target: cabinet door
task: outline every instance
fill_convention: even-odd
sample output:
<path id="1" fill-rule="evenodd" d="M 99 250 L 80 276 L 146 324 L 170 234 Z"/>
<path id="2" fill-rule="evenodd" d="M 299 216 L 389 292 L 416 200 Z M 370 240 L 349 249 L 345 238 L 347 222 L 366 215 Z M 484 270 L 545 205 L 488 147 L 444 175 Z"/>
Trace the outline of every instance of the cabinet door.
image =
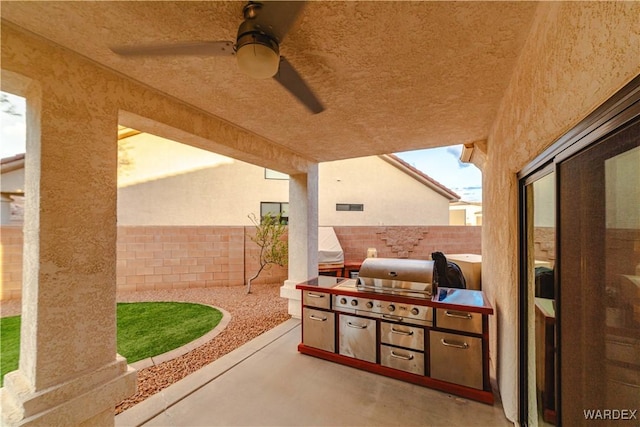
<path id="1" fill-rule="evenodd" d="M 370 362 L 376 364 L 376 320 L 364 318 L 340 314 L 339 319 L 339 354 Z"/>
<path id="2" fill-rule="evenodd" d="M 482 340 L 478 338 L 455 334 L 436 331 L 430 331 L 430 375 L 432 378 L 482 390 L 483 384 Z"/>
<path id="3" fill-rule="evenodd" d="M 303 335 L 302 340 L 304 345 L 320 349 L 331 352 L 335 352 L 335 313 L 313 309 L 306 307 L 303 310 Z"/>

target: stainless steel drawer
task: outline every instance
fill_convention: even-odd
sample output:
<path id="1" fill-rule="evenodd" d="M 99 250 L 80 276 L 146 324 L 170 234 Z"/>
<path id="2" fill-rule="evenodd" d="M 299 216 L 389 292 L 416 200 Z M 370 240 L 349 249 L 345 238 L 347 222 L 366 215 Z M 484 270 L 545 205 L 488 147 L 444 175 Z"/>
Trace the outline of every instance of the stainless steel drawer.
<path id="1" fill-rule="evenodd" d="M 425 371 L 424 355 L 422 352 L 392 347 L 385 345 L 381 345 L 380 349 L 381 365 L 392 368 L 420 375 L 424 375 Z"/>
<path id="2" fill-rule="evenodd" d="M 303 312 L 302 340 L 304 345 L 320 349 L 331 352 L 335 352 L 335 313 L 304 307 Z"/>
<path id="3" fill-rule="evenodd" d="M 387 322 L 381 322 L 381 342 L 387 344 L 423 351 L 424 351 L 424 328 L 410 326 Z"/>
<path id="4" fill-rule="evenodd" d="M 374 363 L 376 363 L 376 321 L 372 319 L 358 317 L 341 314 L 339 316 L 339 354 Z"/>
<path id="5" fill-rule="evenodd" d="M 480 334 L 482 333 L 482 314 L 448 309 L 436 309 L 436 327 Z"/>
<path id="6" fill-rule="evenodd" d="M 331 305 L 331 294 L 323 292 L 305 290 L 303 293 L 303 305 L 327 309 L 330 309 Z"/>
<path id="7" fill-rule="evenodd" d="M 483 364 L 482 339 L 457 334 L 440 332 L 431 330 L 429 334 L 430 338 L 430 374 L 432 378 L 478 389 L 483 389 Z"/>

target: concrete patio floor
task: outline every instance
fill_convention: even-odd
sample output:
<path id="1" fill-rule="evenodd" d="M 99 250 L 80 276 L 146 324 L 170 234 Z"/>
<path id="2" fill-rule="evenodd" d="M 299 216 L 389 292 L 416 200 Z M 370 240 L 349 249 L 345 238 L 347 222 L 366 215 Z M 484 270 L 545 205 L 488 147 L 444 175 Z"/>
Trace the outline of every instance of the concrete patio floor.
<path id="1" fill-rule="evenodd" d="M 301 338 L 300 320 L 291 319 L 137 405 L 116 417 L 116 426 L 392 426 L 508 426 L 512 425 L 505 417 L 499 400 L 492 406 L 330 362 L 298 353 L 297 346 Z"/>

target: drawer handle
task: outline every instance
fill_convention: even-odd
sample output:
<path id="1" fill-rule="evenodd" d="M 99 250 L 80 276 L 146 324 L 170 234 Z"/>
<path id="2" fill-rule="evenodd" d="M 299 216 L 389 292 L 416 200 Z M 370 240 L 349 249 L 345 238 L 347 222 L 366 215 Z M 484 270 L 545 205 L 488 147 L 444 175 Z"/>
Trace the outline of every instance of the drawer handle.
<path id="1" fill-rule="evenodd" d="M 468 349 L 469 345 L 465 342 L 461 343 L 452 343 L 448 342 L 444 339 L 440 339 L 441 343 L 445 346 L 450 347 L 462 349 Z"/>
<path id="2" fill-rule="evenodd" d="M 307 295 L 312 298 L 323 298 L 326 296 L 323 294 L 317 294 L 309 292 Z"/>
<path id="3" fill-rule="evenodd" d="M 405 356 L 406 355 L 397 354 L 392 350 L 390 354 L 392 358 L 393 357 L 398 359 L 407 360 L 411 360 L 415 357 L 414 356 L 410 354 L 411 355 Z"/>
<path id="4" fill-rule="evenodd" d="M 458 312 L 456 312 L 445 310 L 445 315 L 449 317 L 467 320 L 471 320 L 473 316 L 469 313 L 464 313 L 462 314 Z"/>
<path id="5" fill-rule="evenodd" d="M 399 321 L 402 321 L 403 319 L 403 317 L 394 315 L 383 314 L 383 318 L 388 319 Z"/>
<path id="6" fill-rule="evenodd" d="M 413 335 L 413 331 L 405 331 L 394 329 L 396 328 L 391 327 L 391 332 L 395 334 L 406 336 L 410 336 Z"/>
<path id="7" fill-rule="evenodd" d="M 367 328 L 367 324 L 361 325 L 355 324 L 351 322 L 347 322 L 347 325 L 350 327 L 358 329 L 365 329 Z"/>
<path id="8" fill-rule="evenodd" d="M 327 319 L 327 317 L 318 317 L 313 314 L 308 317 L 312 320 L 321 321 L 326 321 Z"/>

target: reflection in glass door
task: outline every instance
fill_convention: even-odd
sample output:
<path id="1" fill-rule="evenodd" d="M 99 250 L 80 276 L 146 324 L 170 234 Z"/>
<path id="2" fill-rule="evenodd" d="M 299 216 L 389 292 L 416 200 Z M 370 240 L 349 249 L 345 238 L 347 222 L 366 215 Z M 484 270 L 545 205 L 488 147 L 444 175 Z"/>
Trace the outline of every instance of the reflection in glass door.
<path id="1" fill-rule="evenodd" d="M 635 413 L 637 423 L 640 406 L 640 122 L 636 121 L 559 164 L 558 170 L 559 192 L 559 305 L 559 331 L 560 419 L 563 425 L 610 425 L 614 421 Z"/>
<path id="2" fill-rule="evenodd" d="M 556 303 L 555 299 L 556 289 L 555 270 L 556 264 L 556 181 L 552 166 L 539 173 L 526 182 L 524 203 L 526 235 L 523 260 L 526 265 L 526 273 L 524 295 L 526 302 L 527 329 L 525 335 L 528 342 L 526 387 L 528 391 L 528 425 L 539 425 L 554 424 L 556 419 L 555 408 L 556 387 L 555 383 L 556 361 L 555 341 L 556 333 Z"/>

